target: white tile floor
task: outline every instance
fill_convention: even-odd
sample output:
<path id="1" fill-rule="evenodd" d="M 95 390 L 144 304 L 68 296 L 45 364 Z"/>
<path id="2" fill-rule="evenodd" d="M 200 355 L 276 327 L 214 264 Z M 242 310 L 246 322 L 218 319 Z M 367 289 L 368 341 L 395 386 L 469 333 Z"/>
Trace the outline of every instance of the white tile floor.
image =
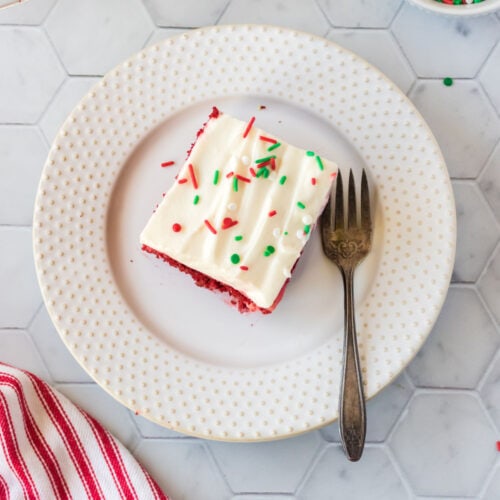
<path id="1" fill-rule="evenodd" d="M 476 498 L 494 500 L 500 499 L 500 454 L 495 447 L 500 431 L 500 14 L 461 20 L 430 15 L 399 0 L 368 2 L 361 0 L 182 0 L 90 0 L 80 3 L 69 0 L 33 0 L 0 12 L 0 339 L 0 360 L 25 368 L 46 379 L 108 426 L 135 454 L 174 500 L 313 500 L 330 499 L 355 500 L 423 498 Z M 338 424 L 289 440 L 258 444 L 215 443 L 192 438 L 161 428 L 120 406 L 89 379 L 62 344 L 43 306 L 33 267 L 30 224 L 35 191 L 47 150 L 65 116 L 100 75 L 144 46 L 194 27 L 235 21 L 284 25 L 327 37 L 351 49 L 385 72 L 414 102 L 439 140 L 452 178 L 458 213 L 458 248 L 452 286 L 440 316 L 428 341 L 403 375 L 368 403 L 368 445 L 361 463 L 347 463 L 338 444 Z M 444 76 L 455 79 L 451 88 L 442 84 Z"/>

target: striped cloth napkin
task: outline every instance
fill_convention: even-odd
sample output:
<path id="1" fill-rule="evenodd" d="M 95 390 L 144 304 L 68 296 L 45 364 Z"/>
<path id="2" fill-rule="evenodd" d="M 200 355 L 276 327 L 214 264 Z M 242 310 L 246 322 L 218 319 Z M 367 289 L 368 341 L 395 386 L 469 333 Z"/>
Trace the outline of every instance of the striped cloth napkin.
<path id="1" fill-rule="evenodd" d="M 79 409 L 66 398 L 36 376 L 28 372 L 0 363 L 0 500 L 35 499 L 138 499 L 168 499 L 149 475 L 117 440 L 94 419 Z"/>

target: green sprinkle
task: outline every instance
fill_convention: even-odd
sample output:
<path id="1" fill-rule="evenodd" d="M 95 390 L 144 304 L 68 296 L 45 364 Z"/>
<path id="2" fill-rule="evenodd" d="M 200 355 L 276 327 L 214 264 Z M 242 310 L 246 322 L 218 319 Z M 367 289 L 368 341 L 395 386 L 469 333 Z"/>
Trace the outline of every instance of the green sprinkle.
<path id="1" fill-rule="evenodd" d="M 215 170 L 213 181 L 213 184 L 216 185 L 217 185 L 219 178 L 219 170 Z"/>
<path id="2" fill-rule="evenodd" d="M 280 184 L 283 185 L 284 185 L 287 179 L 287 177 L 286 176 L 282 176 L 279 181 Z"/>
<path id="3" fill-rule="evenodd" d="M 288 231 L 284 231 L 286 232 L 282 233 L 286 236 L 289 234 Z"/>
<path id="4" fill-rule="evenodd" d="M 449 77 L 447 77 L 443 79 L 443 84 L 448 87 L 453 85 L 453 79 Z"/>
<path id="5" fill-rule="evenodd" d="M 233 179 L 233 190 L 236 192 L 238 192 L 238 178 L 234 176 Z"/>
<path id="6" fill-rule="evenodd" d="M 321 171 L 322 170 L 323 172 L 324 168 L 321 158 L 318 156 L 316 156 L 316 160 Z"/>
<path id="7" fill-rule="evenodd" d="M 316 154 L 312 151 L 307 151 L 306 154 L 308 156 L 313 156 Z"/>
<path id="8" fill-rule="evenodd" d="M 270 173 L 269 169 L 268 169 L 265 167 L 264 167 L 260 169 L 259 170 L 256 175 L 256 177 L 261 177 L 268 178 Z"/>
<path id="9" fill-rule="evenodd" d="M 231 262 L 234 264 L 238 264 L 240 261 L 241 260 L 239 255 L 237 254 L 232 254 L 230 258 Z"/>
<path id="10" fill-rule="evenodd" d="M 242 235 L 238 235 L 234 237 L 235 241 L 240 241 L 244 238 L 243 237 Z"/>
<path id="11" fill-rule="evenodd" d="M 275 155 L 271 155 L 271 156 L 266 157 L 255 160 L 255 163 L 259 164 L 262 163 L 270 161 L 271 159 L 275 159 L 276 157 Z"/>
<path id="12" fill-rule="evenodd" d="M 269 245 L 268 245 L 265 250 L 264 252 L 264 256 L 269 256 L 275 252 L 275 248 L 273 246 Z"/>
<path id="13" fill-rule="evenodd" d="M 268 152 L 270 152 L 274 150 L 275 149 L 276 149 L 281 146 L 281 143 L 278 142 L 272 145 L 268 148 L 267 149 Z"/>
<path id="14" fill-rule="evenodd" d="M 311 227 L 311 225 L 305 225 L 303 229 L 305 234 L 309 234 Z"/>
<path id="15" fill-rule="evenodd" d="M 306 208 L 304 204 L 303 203 L 299 201 L 298 203 L 297 201 L 297 206 L 302 209 L 305 209 Z"/>
<path id="16" fill-rule="evenodd" d="M 197 205 L 200 199 L 199 195 L 196 195 L 193 200 L 193 204 L 196 205 Z"/>

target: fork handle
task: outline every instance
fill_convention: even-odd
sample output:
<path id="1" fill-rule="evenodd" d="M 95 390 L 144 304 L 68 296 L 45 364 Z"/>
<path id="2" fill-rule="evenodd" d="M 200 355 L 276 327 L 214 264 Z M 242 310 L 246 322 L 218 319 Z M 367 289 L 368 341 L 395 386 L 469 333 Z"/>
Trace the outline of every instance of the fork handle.
<path id="1" fill-rule="evenodd" d="M 349 460 L 356 461 L 360 459 L 363 451 L 366 433 L 366 414 L 361 371 L 357 342 L 355 319 L 353 285 L 354 269 L 343 269 L 342 273 L 344 288 L 344 309 L 345 313 L 344 320 L 344 340 L 343 363 L 340 392 L 339 424 L 342 443 L 345 452 Z"/>

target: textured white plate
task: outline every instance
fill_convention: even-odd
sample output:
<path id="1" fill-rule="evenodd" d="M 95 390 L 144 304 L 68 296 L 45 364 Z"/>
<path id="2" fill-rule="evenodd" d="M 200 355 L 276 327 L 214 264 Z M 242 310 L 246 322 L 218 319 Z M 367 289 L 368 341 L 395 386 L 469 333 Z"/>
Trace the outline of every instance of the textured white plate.
<path id="1" fill-rule="evenodd" d="M 331 422 L 337 415 L 343 317 L 342 288 L 337 269 L 322 256 L 317 231 L 313 234 L 280 306 L 272 315 L 240 315 L 219 296 L 193 285 L 191 279 L 139 250 L 139 234 L 154 207 L 172 181 L 176 168 L 162 169 L 159 163 L 173 159 L 180 165 L 195 133 L 214 105 L 244 120 L 255 114 L 259 126 L 295 144 L 337 161 L 342 168 L 368 169 L 376 218 L 374 250 L 359 269 L 356 283 L 358 327 L 366 394 L 369 398 L 393 380 L 420 348 L 438 315 L 448 287 L 455 251 L 455 210 L 449 178 L 437 144 L 423 120 L 403 94 L 379 72 L 357 56 L 324 39 L 284 29 L 261 26 L 223 26 L 193 31 L 146 49 L 106 75 L 69 116 L 52 146 L 41 180 L 34 216 L 35 259 L 42 291 L 52 319 L 69 350 L 94 379 L 124 405 L 166 427 L 202 437 L 227 440 L 263 440 L 294 435 Z"/>

